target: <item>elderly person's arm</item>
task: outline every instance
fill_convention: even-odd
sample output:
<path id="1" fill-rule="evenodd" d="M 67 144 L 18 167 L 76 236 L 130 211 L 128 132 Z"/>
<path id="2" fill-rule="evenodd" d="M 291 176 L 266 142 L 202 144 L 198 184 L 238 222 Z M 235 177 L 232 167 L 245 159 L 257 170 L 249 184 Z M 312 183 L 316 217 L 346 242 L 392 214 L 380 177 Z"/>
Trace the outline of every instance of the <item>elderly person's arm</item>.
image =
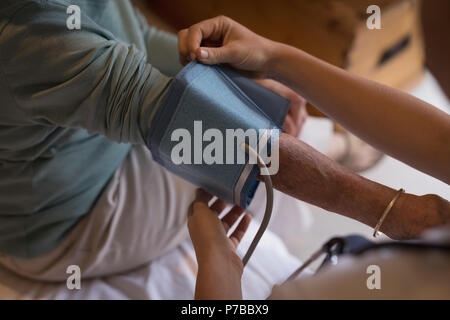
<path id="1" fill-rule="evenodd" d="M 372 227 L 376 225 L 385 209 L 398 191 L 362 177 L 335 162 L 301 141 L 286 134 L 281 134 L 279 142 L 280 156 L 278 173 L 272 177 L 275 188 L 298 199 L 302 200 L 328 210 L 359 221 Z M 394 239 L 406 239 L 418 237 L 421 232 L 431 227 L 444 224 L 450 222 L 450 203 L 436 195 L 430 195 L 418 196 L 405 193 L 400 196 L 382 224 L 381 231 Z"/>

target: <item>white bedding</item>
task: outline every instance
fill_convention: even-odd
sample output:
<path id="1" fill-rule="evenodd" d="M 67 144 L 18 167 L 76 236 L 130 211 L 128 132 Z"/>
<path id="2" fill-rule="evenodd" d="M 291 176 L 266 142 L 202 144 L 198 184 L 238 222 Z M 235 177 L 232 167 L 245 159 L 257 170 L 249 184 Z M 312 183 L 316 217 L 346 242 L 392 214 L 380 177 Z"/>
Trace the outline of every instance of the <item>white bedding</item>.
<path id="1" fill-rule="evenodd" d="M 71 290 L 67 289 L 66 283 L 41 283 L 25 279 L 17 276 L 1 267 L 0 270 L 0 299 L 7 299 L 192 299 L 195 285 L 195 277 L 197 266 L 191 242 L 187 240 L 180 246 L 169 254 L 147 265 L 124 274 L 90 280 L 82 280 L 80 290 Z M 244 272 L 243 281 L 243 291 L 245 299 L 264 299 L 270 294 L 272 286 L 283 281 L 300 264 L 299 260 L 290 254 L 280 239 L 273 233 L 269 231 L 264 236 Z M 240 249 L 241 256 L 251 242 L 251 236 L 256 232 L 257 224 L 252 222 L 248 235 L 243 239 Z"/>

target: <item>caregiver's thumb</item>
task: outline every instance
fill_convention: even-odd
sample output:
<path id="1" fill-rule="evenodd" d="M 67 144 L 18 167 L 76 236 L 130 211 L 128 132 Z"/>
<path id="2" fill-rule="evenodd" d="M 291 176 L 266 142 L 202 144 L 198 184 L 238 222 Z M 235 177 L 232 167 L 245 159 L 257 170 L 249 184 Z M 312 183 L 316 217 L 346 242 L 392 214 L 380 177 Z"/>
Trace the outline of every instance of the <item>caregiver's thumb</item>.
<path id="1" fill-rule="evenodd" d="M 236 62 L 237 58 L 236 54 L 235 54 L 230 46 L 225 45 L 221 47 L 201 47 L 197 49 L 196 56 L 197 60 L 205 64 L 212 64 L 227 63 L 232 64 Z"/>

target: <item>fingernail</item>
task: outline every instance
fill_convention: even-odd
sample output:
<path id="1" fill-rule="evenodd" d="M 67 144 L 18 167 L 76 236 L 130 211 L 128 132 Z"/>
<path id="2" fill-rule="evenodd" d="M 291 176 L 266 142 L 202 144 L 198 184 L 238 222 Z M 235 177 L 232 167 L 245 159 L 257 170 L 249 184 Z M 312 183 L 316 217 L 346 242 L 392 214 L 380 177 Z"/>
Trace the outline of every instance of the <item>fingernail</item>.
<path id="1" fill-rule="evenodd" d="M 195 60 L 196 57 L 194 53 L 190 53 L 190 60 Z"/>
<path id="2" fill-rule="evenodd" d="M 208 51 L 203 49 L 201 49 L 200 52 L 200 58 L 205 59 L 207 59 L 209 55 Z"/>

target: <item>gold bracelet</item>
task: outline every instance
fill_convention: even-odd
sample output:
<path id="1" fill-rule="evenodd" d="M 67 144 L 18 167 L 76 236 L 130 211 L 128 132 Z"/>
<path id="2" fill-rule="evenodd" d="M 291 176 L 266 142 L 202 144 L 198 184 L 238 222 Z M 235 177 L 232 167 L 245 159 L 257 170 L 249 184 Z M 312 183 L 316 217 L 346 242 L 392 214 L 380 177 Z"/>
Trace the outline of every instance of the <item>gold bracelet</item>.
<path id="1" fill-rule="evenodd" d="M 405 192 L 406 191 L 402 188 L 398 190 L 398 191 L 394 197 L 390 202 L 384 211 L 382 215 L 374 229 L 373 237 L 376 238 L 379 236 L 379 229 L 380 229 L 383 222 L 389 212 L 390 212 L 398 198 L 399 198 L 401 194 Z"/>

